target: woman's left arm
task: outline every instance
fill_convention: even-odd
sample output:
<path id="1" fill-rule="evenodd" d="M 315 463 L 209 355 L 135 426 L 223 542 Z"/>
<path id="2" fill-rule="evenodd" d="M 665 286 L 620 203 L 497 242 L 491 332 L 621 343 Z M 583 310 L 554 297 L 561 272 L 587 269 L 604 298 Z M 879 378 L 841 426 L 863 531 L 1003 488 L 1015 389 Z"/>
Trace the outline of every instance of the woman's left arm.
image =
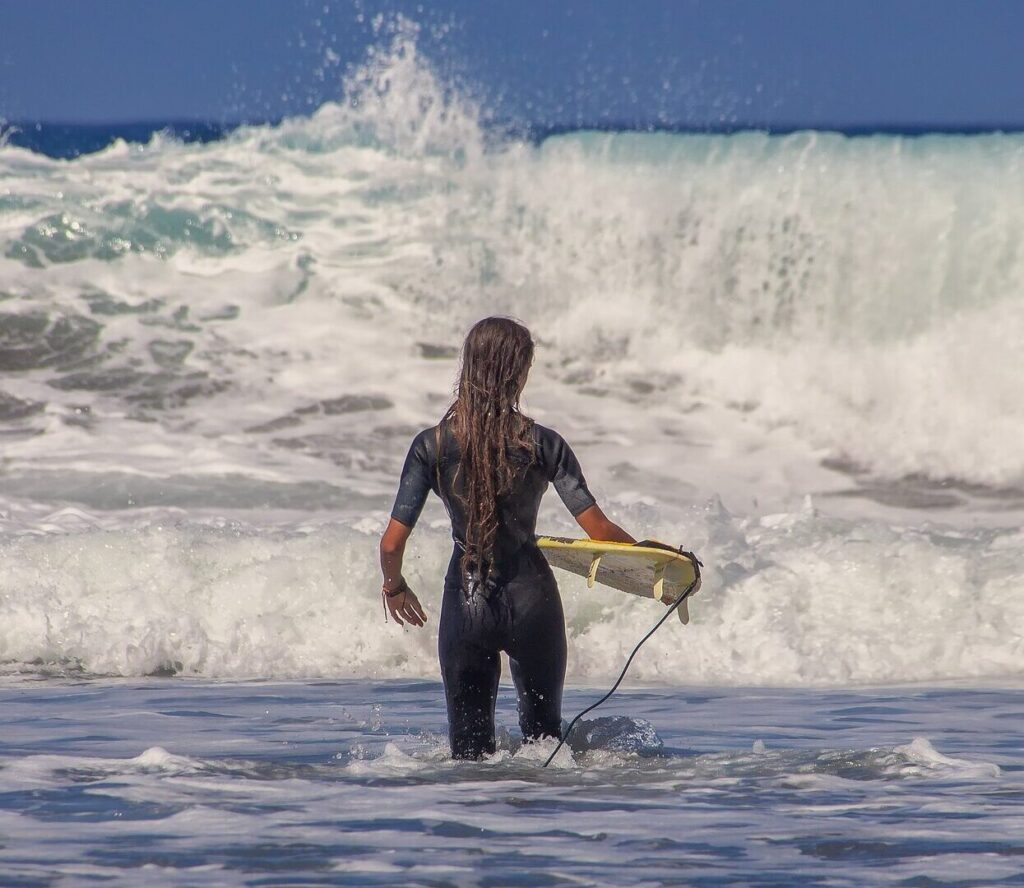
<path id="1" fill-rule="evenodd" d="M 384 532 L 380 544 L 380 559 L 383 576 L 382 594 L 387 610 L 399 625 L 406 623 L 416 626 L 424 626 L 426 619 L 426 615 L 414 592 L 410 589 L 402 574 L 402 567 L 405 545 L 413 529 L 392 518 Z"/>
<path id="2" fill-rule="evenodd" d="M 632 543 L 637 542 L 634 538 L 619 526 L 606 517 L 599 505 L 595 504 L 576 515 L 576 521 L 592 540 Z"/>

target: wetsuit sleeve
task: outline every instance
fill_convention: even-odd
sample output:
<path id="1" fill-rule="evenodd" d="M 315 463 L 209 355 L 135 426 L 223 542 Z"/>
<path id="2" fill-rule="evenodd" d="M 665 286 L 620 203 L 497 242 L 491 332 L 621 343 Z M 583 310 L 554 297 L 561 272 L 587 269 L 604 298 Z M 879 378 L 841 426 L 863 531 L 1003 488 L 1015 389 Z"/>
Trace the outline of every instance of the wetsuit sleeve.
<path id="1" fill-rule="evenodd" d="M 558 433 L 548 429 L 541 429 L 540 439 L 542 459 L 549 480 L 554 486 L 564 505 L 574 517 L 597 503 L 589 490 L 578 460 L 569 445 Z"/>
<path id="2" fill-rule="evenodd" d="M 414 527 L 420 515 L 432 486 L 433 465 L 426 441 L 427 432 L 422 432 L 414 439 L 406 458 L 402 472 L 399 488 L 391 514 L 392 518 L 409 527 Z"/>

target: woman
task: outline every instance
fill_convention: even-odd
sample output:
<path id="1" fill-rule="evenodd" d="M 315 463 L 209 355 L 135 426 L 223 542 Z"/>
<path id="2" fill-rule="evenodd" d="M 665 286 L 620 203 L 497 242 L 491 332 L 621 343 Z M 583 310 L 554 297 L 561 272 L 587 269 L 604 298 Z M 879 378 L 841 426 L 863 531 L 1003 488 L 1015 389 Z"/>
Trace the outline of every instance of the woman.
<path id="1" fill-rule="evenodd" d="M 403 549 L 431 489 L 440 496 L 451 518 L 455 546 L 445 580 L 439 631 L 439 655 L 448 711 L 451 751 L 454 758 L 475 758 L 495 752 L 494 713 L 500 670 L 500 651 L 507 652 L 518 697 L 519 720 L 525 741 L 561 735 L 561 701 L 566 661 L 566 639 L 562 605 L 552 572 L 535 541 L 536 520 L 542 495 L 551 481 L 566 506 L 590 538 L 633 543 L 633 538 L 604 515 L 588 489 L 576 457 L 561 436 L 522 414 L 519 403 L 533 358 L 534 346 L 529 330 L 511 319 L 495 317 L 479 321 L 466 336 L 455 400 L 438 425 L 418 433 L 407 456 L 395 505 L 380 547 L 383 581 L 382 598 L 395 623 L 423 626 L 427 615 L 402 575 Z"/>

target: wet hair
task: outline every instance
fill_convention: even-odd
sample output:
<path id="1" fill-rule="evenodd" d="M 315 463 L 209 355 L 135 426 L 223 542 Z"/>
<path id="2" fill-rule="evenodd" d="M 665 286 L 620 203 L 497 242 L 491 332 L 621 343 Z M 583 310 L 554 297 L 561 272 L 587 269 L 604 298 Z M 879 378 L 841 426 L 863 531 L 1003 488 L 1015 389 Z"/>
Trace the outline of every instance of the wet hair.
<path id="1" fill-rule="evenodd" d="M 473 582 L 486 582 L 494 551 L 498 528 L 498 499 L 509 493 L 534 458 L 533 420 L 521 413 L 519 401 L 534 356 L 534 344 L 529 330 L 517 321 L 503 317 L 488 317 L 476 323 L 467 334 L 462 351 L 462 363 L 454 400 L 444 418 L 460 447 L 462 482 L 459 498 L 463 501 L 467 518 L 465 550 L 460 560 L 466 590 Z"/>

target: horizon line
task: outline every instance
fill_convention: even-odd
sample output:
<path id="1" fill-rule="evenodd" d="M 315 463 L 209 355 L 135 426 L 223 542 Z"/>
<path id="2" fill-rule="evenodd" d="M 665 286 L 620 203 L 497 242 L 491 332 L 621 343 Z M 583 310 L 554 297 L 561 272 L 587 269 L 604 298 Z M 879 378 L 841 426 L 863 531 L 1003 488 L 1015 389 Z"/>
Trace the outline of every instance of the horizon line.
<path id="1" fill-rule="evenodd" d="M 968 134 L 1024 132 L 1024 122 L 1003 122 L 977 121 L 953 124 L 945 123 L 880 121 L 848 123 L 833 120 L 777 121 L 738 120 L 723 122 L 677 122 L 628 120 L 592 121 L 583 120 L 550 123 L 517 121 L 498 118 L 484 119 L 481 124 L 488 129 L 503 129 L 514 134 L 552 134 L 579 131 L 691 133 L 723 134 L 745 132 L 765 132 L 771 134 L 787 134 L 807 131 L 849 134 Z M 16 128 L 21 132 L 43 128 L 114 129 L 121 128 L 148 129 L 157 132 L 161 129 L 182 127 L 229 130 L 250 126 L 277 126 L 287 120 L 301 119 L 303 115 L 280 116 L 232 120 L 180 117 L 99 120 L 43 119 L 36 120 L 0 118 L 0 127 L 7 131 Z"/>

